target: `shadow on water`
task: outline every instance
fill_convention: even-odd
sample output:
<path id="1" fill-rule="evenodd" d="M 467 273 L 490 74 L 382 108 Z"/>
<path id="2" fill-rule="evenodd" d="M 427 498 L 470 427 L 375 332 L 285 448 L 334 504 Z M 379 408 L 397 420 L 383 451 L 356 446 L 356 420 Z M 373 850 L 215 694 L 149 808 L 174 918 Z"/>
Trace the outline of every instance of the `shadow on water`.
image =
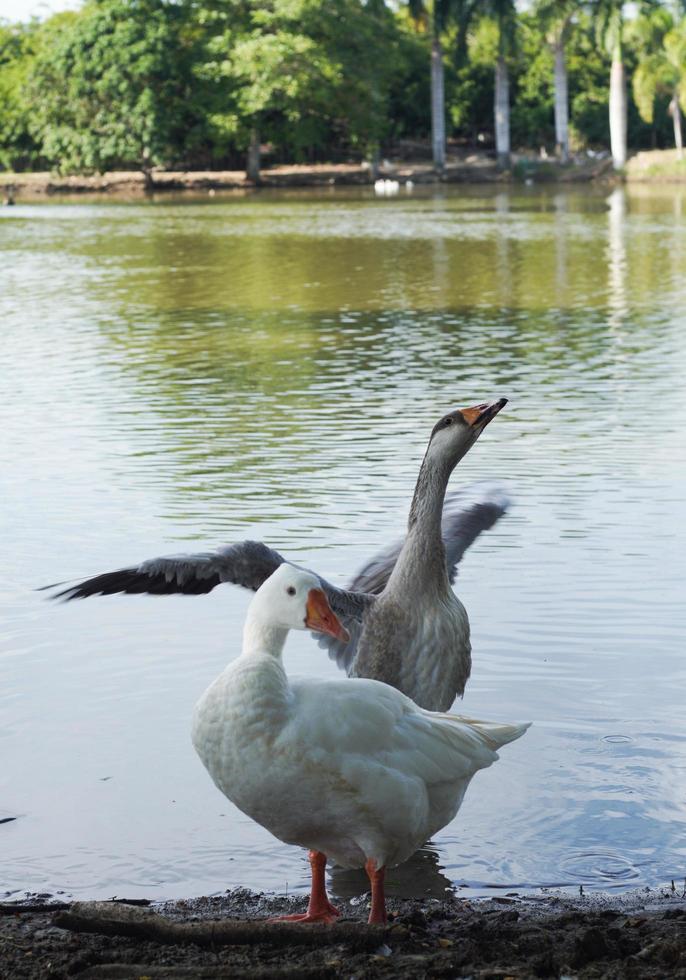
<path id="1" fill-rule="evenodd" d="M 454 890 L 453 882 L 444 875 L 437 850 L 427 844 L 407 861 L 397 867 L 387 870 L 385 880 L 386 891 L 389 896 L 443 899 Z M 344 900 L 350 900 L 369 891 L 369 882 L 364 870 L 344 870 L 334 866 L 330 871 L 331 890 L 335 896 Z"/>

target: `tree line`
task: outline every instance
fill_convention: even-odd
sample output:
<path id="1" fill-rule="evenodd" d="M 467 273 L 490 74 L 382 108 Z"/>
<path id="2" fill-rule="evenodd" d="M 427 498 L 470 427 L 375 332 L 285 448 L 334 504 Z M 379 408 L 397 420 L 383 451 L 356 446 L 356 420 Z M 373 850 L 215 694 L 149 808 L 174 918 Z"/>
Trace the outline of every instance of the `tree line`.
<path id="1" fill-rule="evenodd" d="M 410 0 L 390 5 L 382 0 L 86 0 L 80 9 L 24 24 L 0 22 L 0 166 L 9 170 L 54 169 L 63 172 L 88 172 L 135 167 L 149 175 L 154 167 L 196 169 L 244 166 L 256 178 L 265 147 L 273 161 L 310 162 L 368 158 L 372 161 L 395 146 L 410 156 L 429 141 L 435 167 L 445 166 L 447 140 L 494 149 L 501 167 L 509 167 L 511 148 L 546 149 L 565 163 L 574 149 L 610 147 L 615 166 L 622 167 L 630 148 L 682 146 L 682 111 L 686 110 L 686 12 L 682 3 L 646 0 L 626 6 L 621 0 L 534 0 L 523 10 L 512 0 Z"/>

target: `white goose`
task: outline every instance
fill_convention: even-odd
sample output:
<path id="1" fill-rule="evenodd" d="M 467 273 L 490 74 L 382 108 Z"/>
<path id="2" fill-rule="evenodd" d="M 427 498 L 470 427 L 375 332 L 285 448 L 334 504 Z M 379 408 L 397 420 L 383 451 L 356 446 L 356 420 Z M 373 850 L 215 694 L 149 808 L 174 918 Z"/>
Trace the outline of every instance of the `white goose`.
<path id="1" fill-rule="evenodd" d="M 332 610 L 316 575 L 284 563 L 258 589 L 247 612 L 241 653 L 206 690 L 195 708 L 192 742 L 216 785 L 236 806 L 284 842 L 309 849 L 313 883 L 307 913 L 284 918 L 331 922 L 337 914 L 326 895 L 324 872 L 327 856 L 342 867 L 365 867 L 371 882 L 372 902 L 369 922 L 386 922 L 383 880 L 385 866 L 402 862 L 455 816 L 473 773 L 494 763 L 499 747 L 521 736 L 529 725 L 501 725 L 427 711 L 387 684 L 366 678 L 328 681 L 309 678 L 289 679 L 282 664 L 282 652 L 289 629 L 314 630 L 345 641 L 348 634 Z"/>

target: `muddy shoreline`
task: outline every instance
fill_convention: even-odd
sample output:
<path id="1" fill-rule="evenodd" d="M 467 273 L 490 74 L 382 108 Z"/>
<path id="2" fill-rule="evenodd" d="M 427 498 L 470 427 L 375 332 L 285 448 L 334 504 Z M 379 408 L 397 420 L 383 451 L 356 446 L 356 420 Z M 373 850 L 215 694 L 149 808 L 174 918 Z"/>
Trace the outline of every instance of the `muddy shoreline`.
<path id="1" fill-rule="evenodd" d="M 133 171 L 110 172 L 105 174 L 63 176 L 52 173 L 0 173 L 0 188 L 6 200 L 9 193 L 16 200 L 53 195 L 105 194 L 140 195 L 169 192 L 254 191 L 263 188 L 286 188 L 372 185 L 374 181 L 369 166 L 348 163 L 332 165 L 297 165 L 272 167 L 263 169 L 259 184 L 249 181 L 244 171 L 153 171 L 151 184 L 146 184 L 144 173 Z M 424 162 L 399 162 L 382 166 L 377 178 L 396 181 L 401 185 L 421 185 L 447 183 L 505 183 L 526 180 L 569 183 L 584 182 L 607 176 L 611 165 L 608 160 L 586 162 L 564 168 L 554 162 L 518 161 L 511 171 L 501 172 L 487 155 L 474 155 L 449 163 L 442 172 L 436 171 L 431 164 Z"/>
<path id="2" fill-rule="evenodd" d="M 480 980 L 525 980 L 542 977 L 625 980 L 665 977 L 686 979 L 686 899 L 682 889 L 644 890 L 623 895 L 545 896 L 535 898 L 513 895 L 480 900 L 389 899 L 390 920 L 385 932 L 364 936 L 368 902 L 339 903 L 343 927 L 305 945 L 250 941 L 235 945 L 158 942 L 142 938 L 74 932 L 56 925 L 65 914 L 50 908 L 48 896 L 27 896 L 24 905 L 7 903 L 0 907 L 0 976 L 20 980 L 106 980 L 208 978 L 356 978 L 469 977 Z M 305 900 L 260 895 L 238 888 L 219 897 L 156 904 L 153 908 L 172 924 L 222 920 L 256 920 L 305 908 Z M 133 917 L 150 915 L 146 908 L 131 910 Z"/>
<path id="3" fill-rule="evenodd" d="M 237 192 L 250 193 L 264 189 L 372 186 L 376 179 L 397 182 L 400 187 L 443 184 L 570 184 L 597 181 L 613 184 L 625 181 L 629 183 L 676 184 L 686 182 L 686 160 L 681 161 L 674 150 L 640 151 L 628 161 L 624 175 L 614 174 L 611 160 L 606 156 L 578 155 L 571 164 L 561 165 L 555 159 L 513 154 L 512 169 L 502 172 L 489 155 L 481 151 L 451 157 L 443 170 L 438 172 L 427 160 L 385 160 L 374 176 L 367 164 L 353 163 L 269 166 L 262 170 L 259 182 L 249 180 L 244 171 L 186 171 L 154 170 L 149 182 L 141 171 L 116 171 L 99 174 L 62 175 L 49 172 L 19 173 L 0 173 L 0 199 L 6 204 L 52 196 L 106 195 L 115 197 L 142 197 L 173 192 L 204 194 L 220 192 Z"/>

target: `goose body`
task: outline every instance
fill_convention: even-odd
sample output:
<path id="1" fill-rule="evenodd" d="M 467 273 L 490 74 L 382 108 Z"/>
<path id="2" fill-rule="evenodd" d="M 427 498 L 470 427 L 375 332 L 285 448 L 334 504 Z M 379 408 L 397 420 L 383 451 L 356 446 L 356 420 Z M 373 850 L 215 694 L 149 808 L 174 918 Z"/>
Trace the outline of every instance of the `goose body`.
<path id="1" fill-rule="evenodd" d="M 339 667 L 352 677 L 374 679 L 396 687 L 422 707 L 435 711 L 447 711 L 457 697 L 462 695 L 471 670 L 470 628 L 467 612 L 451 587 L 462 555 L 480 533 L 491 526 L 506 510 L 509 502 L 498 489 L 445 495 L 452 470 L 507 401 L 503 399 L 447 413 L 434 427 L 417 480 L 405 538 L 376 555 L 352 580 L 347 589 L 338 588 L 320 577 L 320 583 L 332 607 L 348 630 L 348 642 L 327 635 L 319 638 Z M 211 552 L 151 559 L 134 567 L 106 573 L 68 587 L 56 595 L 68 599 L 120 592 L 163 594 L 178 593 L 201 594 L 227 581 L 256 591 L 287 559 L 261 542 L 245 541 Z"/>
<path id="2" fill-rule="evenodd" d="M 216 785 L 236 806 L 283 842 L 323 852 L 342 868 L 358 868 L 372 858 L 379 867 L 401 863 L 454 818 L 473 774 L 497 760 L 496 748 L 524 733 L 521 726 L 494 725 L 424 711 L 396 690 L 380 682 L 363 679 L 328 681 L 287 677 L 282 665 L 270 654 L 238 658 L 211 685 L 195 707 L 192 742 Z"/>
<path id="3" fill-rule="evenodd" d="M 471 652 L 470 625 L 465 607 L 449 586 L 419 602 L 415 593 L 412 603 L 402 602 L 392 593 L 381 595 L 365 615 L 356 653 L 349 667 L 349 677 L 377 679 L 398 689 L 419 705 L 435 711 L 448 711 L 457 696 L 461 696 L 471 671 Z"/>
<path id="4" fill-rule="evenodd" d="M 345 632 L 329 605 L 316 576 L 285 563 L 260 587 L 247 613 L 242 654 L 211 684 L 196 706 L 192 735 L 195 748 L 218 788 L 238 807 L 282 841 L 310 849 L 315 873 L 316 859 L 326 855 L 344 868 L 366 866 L 376 893 L 372 921 L 381 921 L 383 867 L 402 862 L 456 815 L 472 775 L 496 761 L 498 747 L 522 735 L 528 725 L 497 725 L 423 710 L 395 688 L 369 678 L 332 681 L 288 677 L 280 659 L 288 628 L 315 629 L 345 639 Z M 327 901 L 309 917 L 321 919 L 334 914 Z M 313 601 L 319 602 L 320 620 L 313 620 L 309 609 Z"/>

